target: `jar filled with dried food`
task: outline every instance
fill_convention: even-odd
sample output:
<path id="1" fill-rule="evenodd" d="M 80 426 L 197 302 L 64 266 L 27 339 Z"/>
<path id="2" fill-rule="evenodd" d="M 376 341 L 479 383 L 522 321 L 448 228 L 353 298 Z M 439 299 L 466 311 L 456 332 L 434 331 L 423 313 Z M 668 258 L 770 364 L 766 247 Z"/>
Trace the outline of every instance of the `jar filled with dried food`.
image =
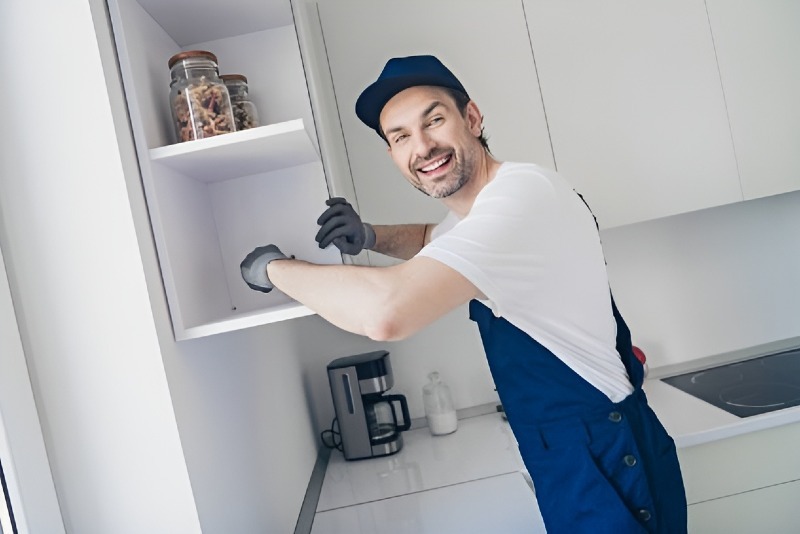
<path id="1" fill-rule="evenodd" d="M 177 136 L 179 142 L 205 138 L 235 131 L 235 125 L 229 93 L 219 76 L 217 58 L 212 52 L 199 50 L 180 52 L 171 57 L 168 62 L 171 73 L 170 96 L 171 108 Z"/>
<path id="2" fill-rule="evenodd" d="M 248 82 L 246 76 L 239 74 L 226 74 L 219 77 L 224 81 L 229 92 L 233 109 L 234 118 L 237 131 L 252 128 L 259 126 L 259 121 L 257 111 L 255 106 L 250 100 L 249 95 Z"/>

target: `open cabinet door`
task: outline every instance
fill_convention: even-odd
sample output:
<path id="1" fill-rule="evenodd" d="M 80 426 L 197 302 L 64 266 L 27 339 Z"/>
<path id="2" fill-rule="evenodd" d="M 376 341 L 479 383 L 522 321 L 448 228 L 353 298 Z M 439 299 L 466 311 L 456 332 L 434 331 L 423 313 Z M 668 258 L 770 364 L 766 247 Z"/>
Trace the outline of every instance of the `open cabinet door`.
<path id="1" fill-rule="evenodd" d="M 0 501 L 0 533 L 7 534 L 44 532 L 57 534 L 65 532 L 45 448 L 11 296 L 4 260 L 0 249 L 0 469 L 3 495 Z"/>

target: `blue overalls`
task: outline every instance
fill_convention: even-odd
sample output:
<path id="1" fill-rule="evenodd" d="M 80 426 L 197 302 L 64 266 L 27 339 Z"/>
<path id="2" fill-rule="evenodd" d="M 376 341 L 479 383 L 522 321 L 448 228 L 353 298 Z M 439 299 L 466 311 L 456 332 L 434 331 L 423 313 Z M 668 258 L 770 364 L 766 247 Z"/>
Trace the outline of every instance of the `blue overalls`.
<path id="1" fill-rule="evenodd" d="M 495 317 L 489 308 L 475 300 L 470 302 L 470 318 L 477 322 L 489 364 L 499 396 L 519 446 L 521 455 L 534 483 L 538 503 L 549 534 L 569 534 L 686 533 L 687 511 L 683 484 L 674 443 L 648 405 L 642 388 L 643 367 L 633 354 L 630 332 L 612 300 L 612 307 L 617 326 L 616 346 L 636 391 L 619 403 L 614 403 L 531 337 L 503 318 Z"/>

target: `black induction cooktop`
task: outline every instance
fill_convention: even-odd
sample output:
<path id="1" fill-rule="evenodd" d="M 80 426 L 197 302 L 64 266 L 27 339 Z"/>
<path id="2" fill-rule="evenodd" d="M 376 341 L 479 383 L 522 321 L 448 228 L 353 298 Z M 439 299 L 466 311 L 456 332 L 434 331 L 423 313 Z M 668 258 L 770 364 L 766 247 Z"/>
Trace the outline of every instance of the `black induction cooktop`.
<path id="1" fill-rule="evenodd" d="M 800 405 L 800 348 L 747 360 L 660 379 L 666 383 L 728 412 L 742 418 Z"/>

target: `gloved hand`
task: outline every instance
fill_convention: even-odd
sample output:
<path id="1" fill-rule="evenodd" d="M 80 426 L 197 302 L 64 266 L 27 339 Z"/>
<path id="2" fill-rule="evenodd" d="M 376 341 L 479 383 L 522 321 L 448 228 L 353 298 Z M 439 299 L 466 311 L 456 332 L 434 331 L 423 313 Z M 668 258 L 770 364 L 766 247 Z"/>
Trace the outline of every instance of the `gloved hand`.
<path id="1" fill-rule="evenodd" d="M 326 248 L 331 242 L 343 253 L 350 255 L 357 255 L 364 249 L 371 249 L 375 244 L 375 231 L 369 223 L 363 223 L 351 204 L 341 197 L 335 197 L 325 201 L 329 207 L 319 218 L 317 222 L 321 227 L 315 238 L 321 248 Z"/>
<path id="2" fill-rule="evenodd" d="M 267 275 L 267 265 L 272 261 L 278 259 L 288 259 L 275 244 L 262 246 L 255 249 L 247 255 L 240 265 L 242 277 L 250 288 L 262 292 L 267 293 L 274 288 Z"/>

